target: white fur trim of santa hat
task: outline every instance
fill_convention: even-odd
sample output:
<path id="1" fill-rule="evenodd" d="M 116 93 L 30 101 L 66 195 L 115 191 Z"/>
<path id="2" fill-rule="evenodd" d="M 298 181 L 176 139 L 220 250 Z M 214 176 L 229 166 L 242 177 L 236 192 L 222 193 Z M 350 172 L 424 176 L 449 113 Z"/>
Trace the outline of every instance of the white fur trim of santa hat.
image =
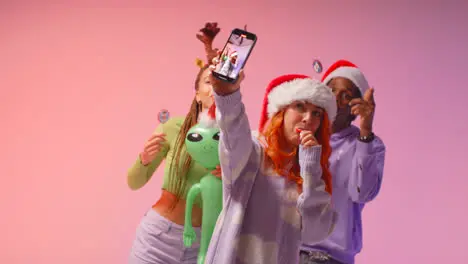
<path id="1" fill-rule="evenodd" d="M 204 110 L 204 111 L 200 113 L 199 118 L 198 124 L 202 125 L 203 127 L 210 128 L 219 128 L 218 123 L 217 125 L 216 119 L 211 116 L 210 115 L 209 110 Z"/>
<path id="2" fill-rule="evenodd" d="M 361 96 L 364 96 L 365 92 L 368 90 L 369 86 L 368 82 L 365 77 L 364 75 L 358 68 L 354 67 L 347 66 L 343 66 L 338 68 L 332 72 L 327 76 L 326 77 L 323 82 L 327 85 L 333 78 L 340 77 L 348 79 L 355 85 L 357 86 L 361 93 Z"/>
<path id="3" fill-rule="evenodd" d="M 317 80 L 309 78 L 299 78 L 282 83 L 274 88 L 268 95 L 268 102 L 267 111 L 269 119 L 284 107 L 296 101 L 301 101 L 308 102 L 324 109 L 327 113 L 330 121 L 333 122 L 336 116 L 337 110 L 336 100 L 335 96 L 329 87 Z"/>
<path id="4" fill-rule="evenodd" d="M 253 137 L 258 138 L 260 136 L 260 132 L 257 130 L 252 130 L 251 133 Z"/>
<path id="5" fill-rule="evenodd" d="M 238 56 L 238 53 L 236 51 L 230 54 L 231 59 L 233 57 Z"/>

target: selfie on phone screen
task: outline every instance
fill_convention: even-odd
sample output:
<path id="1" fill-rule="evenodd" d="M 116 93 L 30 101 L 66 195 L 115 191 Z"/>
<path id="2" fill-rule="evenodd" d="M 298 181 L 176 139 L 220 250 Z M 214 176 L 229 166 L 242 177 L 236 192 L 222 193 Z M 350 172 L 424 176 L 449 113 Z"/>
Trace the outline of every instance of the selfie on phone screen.
<path id="1" fill-rule="evenodd" d="M 223 50 L 219 57 L 220 62 L 216 67 L 215 71 L 218 75 L 226 77 L 230 79 L 237 79 L 239 72 L 243 67 L 256 40 L 248 38 L 245 34 L 233 32 L 230 37 Z"/>

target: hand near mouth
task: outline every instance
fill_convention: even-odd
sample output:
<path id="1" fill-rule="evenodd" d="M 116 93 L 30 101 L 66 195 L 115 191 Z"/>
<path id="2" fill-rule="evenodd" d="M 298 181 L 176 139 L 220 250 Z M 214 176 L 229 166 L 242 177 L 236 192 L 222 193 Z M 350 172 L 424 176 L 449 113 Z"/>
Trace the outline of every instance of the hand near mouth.
<path id="1" fill-rule="evenodd" d="M 299 134 L 299 143 L 304 147 L 309 147 L 319 145 L 319 144 L 312 131 L 300 129 L 301 128 L 296 128 L 296 132 L 300 133 Z"/>

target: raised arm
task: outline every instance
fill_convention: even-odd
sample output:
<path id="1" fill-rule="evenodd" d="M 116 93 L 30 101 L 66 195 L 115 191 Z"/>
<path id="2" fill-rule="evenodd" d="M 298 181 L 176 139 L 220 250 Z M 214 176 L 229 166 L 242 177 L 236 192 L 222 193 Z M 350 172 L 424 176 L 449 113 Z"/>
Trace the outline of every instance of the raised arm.
<path id="1" fill-rule="evenodd" d="M 149 141 L 146 143 L 149 144 L 152 139 L 154 135 L 161 134 L 165 134 L 165 141 L 159 142 L 161 144 L 160 149 L 156 154 L 152 160 L 147 164 L 142 163 L 141 154 L 140 154 L 135 162 L 128 171 L 127 176 L 127 183 L 130 189 L 137 190 L 141 188 L 149 181 L 156 170 L 164 159 L 165 159 L 170 148 L 170 142 L 177 136 L 178 126 L 180 126 L 180 120 L 176 118 L 170 118 L 167 122 L 163 124 L 159 124 Z M 150 148 L 154 148 L 151 145 Z"/>
<path id="2" fill-rule="evenodd" d="M 386 148 L 384 144 L 380 138 L 376 137 L 373 141 L 366 143 L 358 141 L 356 147 L 356 151 L 354 154 L 353 160 L 348 186 L 348 191 L 351 198 L 354 202 L 361 203 L 365 203 L 374 199 L 379 192 L 381 186 L 383 174 Z"/>
<path id="3" fill-rule="evenodd" d="M 215 101 L 217 109 L 216 118 L 221 130 L 219 149 L 221 169 L 223 173 L 223 184 L 233 184 L 240 175 L 249 160 L 253 158 L 252 155 L 257 155 L 257 153 L 254 149 L 254 144 L 252 139 L 252 135 L 249 122 L 245 111 L 245 107 L 241 99 L 242 97 L 239 89 L 233 93 L 225 96 L 215 94 Z"/>
<path id="4" fill-rule="evenodd" d="M 321 146 L 317 145 L 312 147 L 306 148 L 300 146 L 299 153 L 299 160 L 301 172 L 301 176 L 303 179 L 303 193 L 299 196 L 297 206 L 302 218 L 302 242 L 309 245 L 317 243 L 327 238 L 333 230 L 335 224 L 337 219 L 337 213 L 332 209 L 331 202 L 331 195 L 325 191 L 325 182 L 321 179 L 322 173 L 322 169 L 320 164 L 321 150 Z"/>
<path id="5" fill-rule="evenodd" d="M 239 88 L 245 76 L 243 71 L 241 70 L 235 83 L 230 83 L 219 79 L 210 74 L 210 81 L 213 86 L 216 109 L 216 119 L 221 131 L 220 136 L 219 151 L 220 163 L 225 190 L 230 188 L 230 186 L 236 182 L 241 175 L 247 175 L 252 172 L 245 170 L 248 162 L 259 158 L 259 154 L 254 145 L 249 122 L 247 117 Z M 210 70 L 213 71 L 220 60 L 214 59 L 214 65 L 210 65 Z"/>

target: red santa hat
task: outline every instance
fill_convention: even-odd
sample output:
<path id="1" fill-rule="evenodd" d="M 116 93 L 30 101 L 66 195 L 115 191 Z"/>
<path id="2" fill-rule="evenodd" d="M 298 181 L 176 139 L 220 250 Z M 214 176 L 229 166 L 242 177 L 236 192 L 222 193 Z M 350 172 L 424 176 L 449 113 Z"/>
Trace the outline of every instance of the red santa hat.
<path id="1" fill-rule="evenodd" d="M 217 122 L 216 121 L 216 107 L 214 103 L 213 103 L 211 107 L 207 110 L 204 111 L 200 113 L 200 115 L 198 123 L 201 125 L 202 125 L 207 128 L 217 128 L 218 126 Z"/>
<path id="2" fill-rule="evenodd" d="M 339 60 L 331 65 L 328 69 L 324 74 L 322 78 L 322 83 L 328 84 L 333 78 L 340 77 L 348 79 L 360 90 L 362 97 L 368 89 L 369 85 L 363 73 L 359 69 L 356 65 L 346 60 Z"/>
<path id="3" fill-rule="evenodd" d="M 331 122 L 333 122 L 337 113 L 336 99 L 330 88 L 321 82 L 304 75 L 294 74 L 281 76 L 271 81 L 266 90 L 263 105 L 259 127 L 259 131 L 263 131 L 266 122 L 278 112 L 282 109 L 295 101 L 303 101 L 311 103 L 325 110 Z"/>

